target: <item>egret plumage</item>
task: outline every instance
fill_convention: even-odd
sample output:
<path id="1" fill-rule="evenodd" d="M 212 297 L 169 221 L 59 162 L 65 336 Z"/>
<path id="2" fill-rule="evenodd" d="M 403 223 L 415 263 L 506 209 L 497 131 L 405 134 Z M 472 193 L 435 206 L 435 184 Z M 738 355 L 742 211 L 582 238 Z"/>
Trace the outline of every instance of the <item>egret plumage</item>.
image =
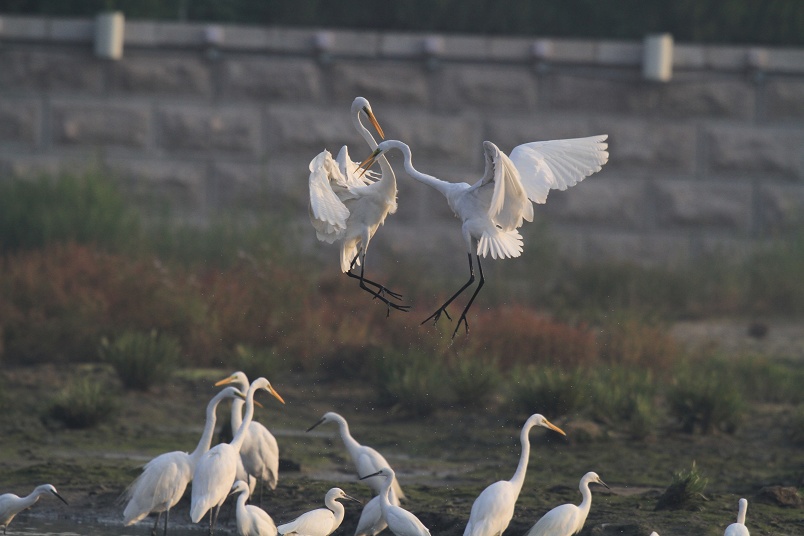
<path id="1" fill-rule="evenodd" d="M 238 536 L 277 536 L 277 528 L 270 515 L 260 508 L 253 505 L 246 505 L 250 490 L 248 484 L 241 480 L 237 480 L 234 484 L 230 494 L 238 494 L 236 506 L 236 523 Z"/>
<path id="2" fill-rule="evenodd" d="M 582 477 L 579 486 L 582 496 L 582 501 L 580 505 L 564 504 L 554 508 L 548 512 L 528 531 L 527 536 L 571 536 L 581 531 L 591 508 L 592 496 L 589 486 L 590 483 L 596 483 L 608 488 L 608 487 L 595 472 L 589 472 Z"/>
<path id="3" fill-rule="evenodd" d="M 381 507 L 380 495 L 376 495 L 364 505 L 355 531 L 355 536 L 375 536 L 384 530 L 387 526 Z M 399 502 L 397 498 L 395 505 L 398 506 Z"/>
<path id="4" fill-rule="evenodd" d="M 414 179 L 433 188 L 444 195 L 455 216 L 462 221 L 462 233 L 468 256 L 470 279 L 431 315 L 422 322 L 438 321 L 442 313 L 451 319 L 446 308 L 475 281 L 473 254 L 476 259 L 480 280 L 459 318 L 453 333 L 453 339 L 462 323 L 468 333 L 467 313 L 485 281 L 480 258 L 490 255 L 493 259 L 519 257 L 523 250 L 523 239 L 517 229 L 526 221 L 532 221 L 534 215 L 532 202 L 545 203 L 550 189 L 564 190 L 601 169 L 608 159 L 606 134 L 592 137 L 535 142 L 519 145 L 512 150 L 509 158 L 491 141 L 484 141 L 485 172 L 482 178 L 474 184 L 447 182 L 420 172 L 413 167 L 410 146 L 398 140 L 388 140 L 380 143 L 370 156 L 361 163 L 361 168 L 368 170 L 377 158 L 393 148 L 403 152 L 405 172 Z"/>
<path id="5" fill-rule="evenodd" d="M 552 424 L 540 414 L 534 414 L 527 419 L 520 433 L 521 452 L 519 462 L 515 472 L 511 480 L 495 482 L 483 490 L 474 502 L 471 509 L 470 517 L 464 532 L 464 536 L 501 536 L 509 524 L 514 512 L 514 507 L 524 483 L 528 465 L 530 452 L 529 432 L 535 425 L 551 429 L 561 434 L 566 435 L 560 428 Z"/>
<path id="6" fill-rule="evenodd" d="M 379 499 L 382 512 L 388 527 L 396 536 L 430 536 L 430 531 L 415 515 L 397 505 L 393 504 L 389 501 L 389 495 L 396 479 L 394 471 L 388 467 L 383 467 L 379 471 L 361 477 L 361 480 L 372 478 L 382 478 L 382 490 L 379 495 Z"/>
<path id="7" fill-rule="evenodd" d="M 738 513 L 736 522 L 729 525 L 724 532 L 724 536 L 751 536 L 745 524 L 748 502 L 746 498 L 741 498 L 738 503 Z"/>
<path id="8" fill-rule="evenodd" d="M 54 486 L 50 484 L 43 484 L 38 486 L 28 495 L 24 497 L 20 497 L 12 493 L 7 493 L 0 495 L 0 525 L 3 529 L 4 536 L 8 527 L 11 522 L 18 513 L 33 506 L 39 499 L 42 495 L 52 494 L 66 504 L 68 504 L 66 500 L 59 494 Z"/>
<path id="9" fill-rule="evenodd" d="M 294 520 L 277 527 L 278 532 L 283 535 L 314 536 L 327 536 L 335 531 L 342 523 L 345 513 L 344 506 L 337 500 L 345 499 L 360 503 L 360 501 L 348 495 L 341 488 L 331 488 L 325 496 L 325 507 L 304 513 Z"/>

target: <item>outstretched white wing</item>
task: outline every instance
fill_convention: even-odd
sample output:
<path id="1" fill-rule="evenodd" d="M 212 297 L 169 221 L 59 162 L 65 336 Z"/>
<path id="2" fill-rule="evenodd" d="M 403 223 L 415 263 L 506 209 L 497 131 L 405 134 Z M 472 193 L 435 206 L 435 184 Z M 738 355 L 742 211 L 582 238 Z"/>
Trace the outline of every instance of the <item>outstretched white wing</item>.
<path id="1" fill-rule="evenodd" d="M 524 220 L 533 221 L 533 208 L 524 189 L 517 169 L 511 161 L 497 146 L 490 142 L 484 142 L 484 151 L 486 162 L 486 170 L 482 182 L 494 181 L 494 190 L 489 205 L 488 213 L 494 223 L 504 231 L 511 231 L 521 226 Z"/>
<path id="2" fill-rule="evenodd" d="M 363 186 L 374 183 L 379 177 L 376 172 L 370 170 L 364 173 L 359 167 L 359 163 L 352 161 L 349 155 L 347 146 L 344 145 L 335 159 L 341 172 L 345 179 L 346 184 L 350 187 L 359 186 Z"/>
<path id="3" fill-rule="evenodd" d="M 517 146 L 511 151 L 510 158 L 520 175 L 522 184 L 526 190 L 528 198 L 537 203 L 545 203 L 550 189 L 565 190 L 581 181 L 586 177 L 600 170 L 608 159 L 607 145 L 605 141 L 608 135 L 597 135 L 592 137 L 534 142 Z"/>
<path id="4" fill-rule="evenodd" d="M 325 149 L 311 161 L 309 167 L 310 172 L 309 183 L 310 202 L 309 209 L 311 221 L 317 233 L 318 239 L 332 243 L 346 228 L 346 222 L 350 214 L 342 200 L 348 192 L 349 187 L 345 178 L 329 152 Z"/>

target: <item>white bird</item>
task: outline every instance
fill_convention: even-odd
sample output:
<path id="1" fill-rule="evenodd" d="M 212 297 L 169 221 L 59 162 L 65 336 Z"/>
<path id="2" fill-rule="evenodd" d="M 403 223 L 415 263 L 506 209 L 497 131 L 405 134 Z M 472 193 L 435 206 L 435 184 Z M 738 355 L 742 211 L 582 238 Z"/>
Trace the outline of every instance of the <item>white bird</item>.
<path id="1" fill-rule="evenodd" d="M 374 477 L 384 477 L 383 482 L 383 488 L 379 496 L 382 512 L 389 529 L 397 536 L 430 536 L 430 531 L 415 515 L 397 505 L 392 504 L 389 500 L 389 494 L 393 484 L 396 480 L 394 471 L 388 467 L 383 467 L 377 472 L 361 477 L 361 479 L 366 479 Z"/>
<path id="2" fill-rule="evenodd" d="M 578 506 L 571 504 L 564 504 L 554 508 L 545 514 L 528 532 L 526 536 L 571 536 L 581 531 L 590 510 L 592 499 L 592 495 L 589 487 L 589 483 L 596 483 L 608 487 L 595 472 L 589 472 L 582 477 L 579 487 L 582 495 L 582 503 Z"/>
<path id="3" fill-rule="evenodd" d="M 651 533 L 650 536 L 659 536 L 658 533 L 656 533 L 655 531 Z"/>
<path id="4" fill-rule="evenodd" d="M 355 532 L 355 536 L 375 536 L 384 530 L 387 526 L 382 510 L 381 504 L 380 495 L 376 495 L 371 500 L 366 503 L 361 512 Z M 395 497 L 396 501 L 392 503 L 399 507 L 399 500 Z"/>
<path id="5" fill-rule="evenodd" d="M 345 512 L 344 506 L 337 499 L 347 499 L 359 503 L 360 501 L 348 495 L 341 488 L 332 488 L 327 493 L 325 497 L 326 508 L 321 508 L 307 512 L 290 522 L 277 527 L 278 532 L 283 535 L 296 534 L 300 536 L 327 536 L 335 531 L 342 523 Z"/>
<path id="6" fill-rule="evenodd" d="M 266 390 L 284 404 L 283 399 L 273 388 L 268 380 L 262 377 L 253 381 L 246 395 L 246 408 L 242 423 L 235 434 L 231 442 L 219 444 L 203 454 L 198 462 L 193 478 L 190 515 L 192 522 L 198 523 L 209 510 L 210 514 L 209 533 L 213 533 L 216 520 L 220 507 L 229 495 L 235 480 L 240 449 L 245 438 L 247 428 L 253 417 L 255 392 L 260 389 Z"/>
<path id="7" fill-rule="evenodd" d="M 279 449 L 276 439 L 266 427 L 253 419 L 248 427 L 240 451 L 243 467 L 248 475 L 260 481 L 260 503 L 262 503 L 262 483 L 267 484 L 271 491 L 275 489 L 278 481 L 279 459 Z M 245 373 L 238 371 L 227 378 L 217 382 L 215 386 L 234 384 L 242 391 L 246 391 L 250 385 Z M 232 434 L 235 434 L 242 423 L 243 418 L 242 413 L 244 401 L 239 399 L 234 399 L 232 403 L 231 418 Z M 250 491 L 254 490 L 250 486 Z"/>
<path id="8" fill-rule="evenodd" d="M 370 241 L 387 216 L 396 212 L 397 183 L 393 170 L 385 158 L 380 159 L 382 176 L 376 181 L 357 175 L 358 165 L 349 158 L 348 149 L 344 145 L 335 161 L 326 149 L 310 162 L 309 191 L 310 195 L 309 214 L 319 240 L 329 243 L 340 241 L 340 268 L 350 277 L 359 279 L 360 287 L 385 303 L 389 313 L 391 308 L 406 312 L 410 307 L 390 301 L 386 296 L 399 300 L 402 296 L 373 281 L 364 278 L 365 260 Z M 351 109 L 353 125 L 373 151 L 377 148 L 376 140 L 361 122 L 360 113 L 364 113 L 381 136 L 385 136 L 373 113 L 369 103 L 364 97 L 358 97 L 353 101 Z M 360 276 L 356 275 L 351 271 L 355 265 L 360 265 Z"/>
<path id="9" fill-rule="evenodd" d="M 228 398 L 246 397 L 236 387 L 229 387 L 221 391 L 210 400 L 207 406 L 204 430 L 194 451 L 190 454 L 180 451 L 175 451 L 162 454 L 154 458 L 144 466 L 143 471 L 125 491 L 124 496 L 128 501 L 123 514 L 125 527 L 137 523 L 151 513 L 158 514 L 151 533 L 156 534 L 156 529 L 163 511 L 165 512 L 164 533 L 166 535 L 170 510 L 179 502 L 193 476 L 194 470 L 202 455 L 209 450 L 216 423 L 216 410 L 221 401 Z"/>
<path id="10" fill-rule="evenodd" d="M 250 493 L 248 484 L 241 480 L 237 480 L 234 485 L 230 494 L 239 493 L 236 506 L 236 523 L 239 536 L 277 536 L 277 529 L 270 515 L 260 508 L 253 505 L 245 505 Z"/>
<path id="11" fill-rule="evenodd" d="M 390 465 L 384 457 L 373 448 L 362 445 L 355 440 L 350 433 L 348 424 L 344 417 L 334 412 L 326 412 L 320 420 L 307 429 L 308 432 L 322 424 L 332 422 L 338 425 L 341 438 L 354 463 L 358 477 L 375 473 L 381 469 Z M 394 504 L 399 504 L 399 500 L 405 497 L 398 481 L 394 478 L 389 496 L 389 500 Z M 381 493 L 385 482 L 382 477 L 369 478 L 365 481 L 377 494 Z"/>
<path id="12" fill-rule="evenodd" d="M 361 168 L 369 169 L 376 159 L 391 149 L 398 149 L 403 153 L 405 170 L 412 178 L 433 188 L 444 195 L 455 216 L 462 221 L 462 232 L 468 255 L 470 278 L 460 289 L 429 317 L 422 322 L 437 321 L 443 312 L 450 319 L 446 307 L 474 282 L 473 253 L 477 261 L 480 281 L 458 320 L 453 337 L 463 322 L 468 333 L 467 312 L 485 282 L 480 258 L 489 255 L 494 259 L 519 257 L 523 250 L 523 239 L 517 229 L 526 221 L 532 221 L 534 213 L 531 201 L 544 204 L 550 189 L 564 190 L 601 169 L 608 159 L 606 134 L 592 137 L 527 143 L 514 148 L 509 157 L 490 141 L 484 141 L 485 172 L 482 178 L 474 184 L 446 182 L 418 171 L 413 167 L 411 151 L 408 145 L 395 139 L 381 142 L 371 155 L 361 164 Z"/>
<path id="13" fill-rule="evenodd" d="M 498 481 L 485 488 L 474 502 L 471 509 L 470 518 L 464 532 L 464 536 L 500 536 L 506 529 L 513 515 L 515 505 L 525 480 L 530 451 L 529 431 L 535 426 L 542 426 L 553 430 L 561 434 L 566 435 L 561 429 L 551 423 L 540 414 L 535 414 L 527 419 L 520 433 L 521 451 L 520 459 L 516 470 L 511 480 L 507 481 Z"/>
<path id="14" fill-rule="evenodd" d="M 3 534 L 6 534 L 7 528 L 15 516 L 20 512 L 34 505 L 38 500 L 40 496 L 45 495 L 49 493 L 54 495 L 67 505 L 69 503 L 59 494 L 54 486 L 50 484 L 44 484 L 38 486 L 28 495 L 22 498 L 12 493 L 8 493 L 0 495 L 0 525 L 3 529 Z"/>
<path id="15" fill-rule="evenodd" d="M 737 521 L 727 527 L 724 533 L 724 536 L 751 536 L 745 524 L 746 513 L 747 511 L 748 501 L 744 498 L 740 498 L 739 503 Z"/>

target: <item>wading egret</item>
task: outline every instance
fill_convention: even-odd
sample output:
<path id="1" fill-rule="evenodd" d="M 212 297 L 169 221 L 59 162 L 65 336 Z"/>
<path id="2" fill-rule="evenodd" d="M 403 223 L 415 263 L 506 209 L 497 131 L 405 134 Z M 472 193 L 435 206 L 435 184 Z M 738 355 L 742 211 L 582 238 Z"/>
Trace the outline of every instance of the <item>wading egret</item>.
<path id="1" fill-rule="evenodd" d="M 270 489 L 275 490 L 278 479 L 279 457 L 279 449 L 276 439 L 267 428 L 257 421 L 252 420 L 246 430 L 246 434 L 240 450 L 240 454 L 245 472 L 250 476 L 258 480 L 260 484 L 260 504 L 262 504 L 262 485 L 267 484 Z M 250 385 L 245 373 L 238 371 L 227 378 L 217 382 L 215 386 L 233 384 L 242 391 L 246 391 Z M 231 418 L 232 434 L 235 434 L 242 423 L 243 400 L 236 399 L 232 401 Z"/>
<path id="2" fill-rule="evenodd" d="M 748 501 L 744 498 L 740 498 L 738 505 L 738 509 L 737 522 L 732 524 L 727 527 L 724 533 L 724 536 L 750 536 L 749 531 L 746 526 L 745 523 Z"/>
<path id="3" fill-rule="evenodd" d="M 143 519 L 152 512 L 158 514 L 151 532 L 155 534 L 162 512 L 165 512 L 164 533 L 166 535 L 170 511 L 180 500 L 193 476 L 195 467 L 203 454 L 209 450 L 216 423 L 216 410 L 221 401 L 228 398 L 246 398 L 236 387 L 229 387 L 222 390 L 209 401 L 206 410 L 206 419 L 202 435 L 194 451 L 190 454 L 180 451 L 175 451 L 162 454 L 153 459 L 144 466 L 143 471 L 125 491 L 124 496 L 128 501 L 123 513 L 125 526 L 129 526 Z"/>
<path id="4" fill-rule="evenodd" d="M 254 396 L 256 391 L 260 389 L 266 390 L 284 404 L 283 399 L 272 387 L 268 380 L 261 377 L 252 382 L 246 396 L 246 408 L 242 423 L 235 434 L 231 442 L 219 444 L 203 454 L 199 460 L 193 477 L 190 516 L 193 523 L 198 523 L 209 510 L 210 515 L 209 526 L 209 534 L 213 533 L 220 507 L 226 499 L 232 488 L 235 480 L 240 449 L 246 434 L 247 427 L 252 420 L 254 409 Z"/>
<path id="5" fill-rule="evenodd" d="M 528 531 L 527 536 L 571 536 L 581 531 L 590 510 L 592 499 L 592 495 L 589 487 L 589 483 L 596 483 L 608 488 L 608 487 L 595 472 L 589 472 L 582 477 L 579 487 L 582 495 L 582 503 L 578 506 L 571 504 L 565 504 L 554 508 L 548 512 Z"/>
<path id="6" fill-rule="evenodd" d="M 296 534 L 300 536 L 327 536 L 337 530 L 343 520 L 345 512 L 344 507 L 337 499 L 345 499 L 360 503 L 360 501 L 348 495 L 341 488 L 332 488 L 326 493 L 325 502 L 326 507 L 307 512 L 290 522 L 276 527 L 279 533 L 285 535 Z"/>
<path id="7" fill-rule="evenodd" d="M 381 177 L 375 181 L 357 175 L 358 165 L 350 159 L 345 145 L 335 161 L 327 150 L 323 151 L 310 162 L 309 190 L 310 194 L 309 215 L 319 240 L 329 243 L 340 242 L 340 268 L 348 276 L 359 280 L 360 287 L 385 303 L 389 314 L 391 308 L 407 312 L 409 306 L 397 304 L 392 299 L 400 300 L 402 296 L 364 277 L 366 255 L 370 240 L 388 215 L 396 211 L 397 184 L 393 170 L 384 157 L 380 159 Z M 363 125 L 360 118 L 361 112 L 365 114 L 382 138 L 384 135 L 373 113 L 369 103 L 364 97 L 357 97 L 353 102 L 351 109 L 353 125 L 373 151 L 377 148 L 376 140 Z M 355 265 L 360 265 L 360 275 L 355 275 L 352 271 Z"/>
<path id="8" fill-rule="evenodd" d="M 354 463 L 358 477 L 375 473 L 384 467 L 391 467 L 384 457 L 373 448 L 362 445 L 355 440 L 350 433 L 348 424 L 344 417 L 334 412 L 327 412 L 320 420 L 307 429 L 308 432 L 322 424 L 332 422 L 338 425 L 341 438 Z M 389 499 L 394 504 L 398 504 L 399 500 L 404 498 L 404 493 L 394 477 Z M 382 478 L 367 478 L 366 482 L 376 493 L 380 494 L 386 481 Z"/>
<path id="9" fill-rule="evenodd" d="M 232 489 L 231 494 L 239 493 L 236 506 L 236 523 L 239 536 L 277 536 L 277 529 L 271 517 L 265 511 L 258 507 L 253 505 L 245 505 L 250 493 L 248 484 L 241 480 L 237 480 Z"/>
<path id="10" fill-rule="evenodd" d="M 429 529 L 413 514 L 397 505 L 392 504 L 389 500 L 389 494 L 393 484 L 396 480 L 394 471 L 388 467 L 383 467 L 377 472 L 361 477 L 361 479 L 375 478 L 379 477 L 383 479 L 383 487 L 379 497 L 382 512 L 389 529 L 397 536 L 430 536 Z"/>
<path id="11" fill-rule="evenodd" d="M 391 149 L 398 149 L 403 153 L 405 170 L 412 178 L 433 188 L 445 196 L 448 204 L 457 218 L 462 221 L 462 233 L 468 255 L 470 278 L 458 291 L 422 323 L 437 322 L 443 312 L 448 318 L 447 307 L 475 281 L 472 256 L 476 258 L 480 278 L 479 283 L 459 318 L 453 334 L 453 339 L 462 322 L 468 334 L 467 312 L 485 282 L 480 258 L 489 255 L 494 259 L 519 257 L 523 250 L 523 239 L 517 229 L 526 221 L 532 221 L 534 213 L 531 201 L 544 204 L 550 189 L 564 190 L 601 169 L 608 159 L 606 134 L 593 137 L 535 142 L 519 145 L 512 150 L 509 158 L 492 142 L 484 141 L 485 172 L 482 178 L 474 184 L 446 182 L 418 171 L 413 166 L 409 145 L 397 140 L 383 141 L 360 166 L 368 170 L 376 159 Z"/>
<path id="12" fill-rule="evenodd" d="M 513 515 L 515 505 L 525 480 L 529 460 L 530 448 L 529 432 L 535 425 L 551 429 L 561 434 L 566 435 L 561 429 L 551 423 L 540 414 L 535 414 L 527 419 L 520 433 L 521 453 L 517 468 L 511 480 L 507 481 L 498 481 L 485 488 L 474 502 L 471 509 L 470 518 L 464 532 L 464 536 L 500 536 L 506 529 Z"/>
<path id="13" fill-rule="evenodd" d="M 28 496 L 20 497 L 12 493 L 8 493 L 0 495 L 0 525 L 3 529 L 3 533 L 6 534 L 6 530 L 13 519 L 18 513 L 34 505 L 42 495 L 53 494 L 63 502 L 68 505 L 66 500 L 59 494 L 54 486 L 50 484 L 44 484 L 36 487 Z"/>

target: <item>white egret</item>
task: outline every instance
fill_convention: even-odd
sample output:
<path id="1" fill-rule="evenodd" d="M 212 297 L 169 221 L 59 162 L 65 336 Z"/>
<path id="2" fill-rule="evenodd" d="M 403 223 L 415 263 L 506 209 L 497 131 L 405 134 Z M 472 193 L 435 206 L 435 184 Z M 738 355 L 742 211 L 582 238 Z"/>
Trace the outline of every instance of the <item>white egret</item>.
<path id="1" fill-rule="evenodd" d="M 380 495 L 376 495 L 371 500 L 366 503 L 361 512 L 355 532 L 355 536 L 375 536 L 384 530 L 387 526 L 381 507 Z M 398 499 L 396 499 L 395 506 L 399 505 Z"/>
<path id="2" fill-rule="evenodd" d="M 651 533 L 650 536 L 659 536 L 658 533 L 656 533 L 655 531 Z"/>
<path id="3" fill-rule="evenodd" d="M 724 533 L 724 536 L 751 536 L 745 524 L 746 513 L 747 511 L 748 501 L 744 498 L 740 498 L 738 505 L 738 510 L 737 521 L 727 527 Z"/>
<path id="4" fill-rule="evenodd" d="M 138 522 L 151 513 L 158 513 L 157 518 L 152 529 L 152 535 L 156 534 L 157 526 L 163 512 L 165 513 L 164 532 L 166 535 L 170 511 L 180 500 L 193 476 L 195 467 L 203 454 L 209 450 L 216 423 L 216 410 L 221 401 L 228 398 L 245 398 L 244 394 L 235 387 L 229 387 L 222 390 L 209 401 L 206 410 L 206 419 L 202 435 L 194 451 L 189 454 L 182 451 L 175 451 L 162 454 L 149 461 L 144 467 L 143 471 L 125 491 L 124 496 L 128 501 L 123 514 L 125 527 Z"/>
<path id="5" fill-rule="evenodd" d="M 326 507 L 307 512 L 290 522 L 277 527 L 279 534 L 287 535 L 294 534 L 301 536 L 327 536 L 335 531 L 342 523 L 345 512 L 344 506 L 337 499 L 345 499 L 360 503 L 360 501 L 348 495 L 341 488 L 332 488 L 326 493 L 325 500 Z"/>
<path id="6" fill-rule="evenodd" d="M 529 432 L 535 425 L 551 429 L 561 434 L 566 435 L 560 428 L 552 424 L 540 414 L 535 414 L 527 419 L 520 433 L 521 451 L 520 459 L 516 470 L 511 480 L 507 481 L 498 481 L 485 488 L 473 503 L 470 514 L 470 518 L 464 532 L 464 536 L 499 536 L 505 531 L 514 513 L 514 507 L 524 483 L 529 460 L 530 448 Z"/>
<path id="7" fill-rule="evenodd" d="M 484 141 L 485 172 L 482 178 L 474 184 L 446 182 L 418 171 L 413 167 L 411 151 L 408 145 L 397 140 L 383 141 L 360 166 L 367 170 L 377 158 L 392 149 L 399 149 L 404 157 L 404 168 L 412 178 L 433 188 L 445 196 L 448 204 L 457 218 L 462 221 L 462 232 L 468 255 L 470 279 L 422 324 L 432 319 L 436 323 L 443 312 L 448 318 L 447 307 L 475 281 L 472 255 L 477 259 L 480 281 L 458 320 L 453 337 L 463 323 L 468 334 L 467 312 L 485 282 L 480 258 L 489 255 L 494 259 L 519 257 L 523 250 L 523 239 L 517 229 L 526 221 L 532 221 L 534 213 L 531 201 L 544 204 L 550 189 L 564 190 L 601 169 L 608 159 L 606 134 L 592 137 L 527 143 L 514 148 L 509 157 L 490 141 Z"/>
<path id="8" fill-rule="evenodd" d="M 361 445 L 351 436 L 347 420 L 336 412 L 326 412 L 320 420 L 307 429 L 308 432 L 322 424 L 332 422 L 338 425 L 341 438 L 354 463 L 358 477 L 375 473 L 384 467 L 391 466 L 381 454 L 371 447 Z M 389 499 L 394 504 L 398 504 L 400 499 L 404 499 L 404 494 L 398 482 L 394 477 Z M 384 479 L 379 477 L 367 479 L 366 482 L 376 493 L 380 494 L 384 486 Z"/>
<path id="9" fill-rule="evenodd" d="M 393 170 L 385 158 L 380 158 L 382 176 L 376 181 L 357 175 L 358 165 L 349 158 L 348 149 L 344 145 L 335 161 L 327 150 L 323 151 L 310 162 L 309 190 L 310 194 L 309 215 L 319 240 L 329 243 L 340 241 L 340 268 L 348 276 L 359 280 L 360 287 L 385 303 L 389 314 L 391 308 L 406 312 L 410 306 L 397 304 L 386 297 L 399 300 L 402 296 L 373 281 L 364 278 L 365 260 L 370 241 L 387 216 L 396 212 L 397 183 Z M 353 101 L 351 109 L 353 125 L 373 151 L 377 148 L 376 140 L 361 122 L 360 113 L 364 113 L 381 136 L 385 137 L 368 101 L 362 97 L 358 97 Z M 351 271 L 355 265 L 360 265 L 360 276 L 356 275 Z"/>
<path id="10" fill-rule="evenodd" d="M 396 480 L 394 471 L 388 467 L 384 467 L 372 474 L 364 475 L 361 479 L 375 478 L 379 477 L 383 477 L 383 487 L 379 497 L 382 512 L 389 529 L 397 536 L 430 536 L 429 529 L 413 514 L 397 505 L 392 504 L 389 500 L 389 495 L 394 483 Z"/>
<path id="11" fill-rule="evenodd" d="M 279 458 L 279 448 L 276 439 L 266 427 L 253 419 L 248 427 L 240 450 L 240 454 L 245 472 L 250 476 L 258 480 L 260 484 L 260 504 L 262 504 L 262 484 L 267 484 L 271 490 L 275 490 L 278 480 Z M 245 373 L 239 371 L 215 384 L 216 386 L 234 384 L 242 391 L 246 391 L 250 385 Z M 231 418 L 232 434 L 235 434 L 242 423 L 243 400 L 236 399 L 232 401 Z"/>
<path id="12" fill-rule="evenodd" d="M 595 472 L 589 472 L 582 477 L 579 487 L 582 495 L 582 503 L 578 506 L 571 504 L 564 504 L 554 508 L 548 512 L 528 531 L 527 536 L 571 536 L 581 531 L 590 510 L 592 499 L 592 495 L 589 487 L 589 483 L 596 483 L 608 487 Z"/>
<path id="13" fill-rule="evenodd" d="M 277 536 L 277 529 L 270 515 L 260 508 L 253 505 L 245 505 L 250 493 L 248 484 L 241 480 L 237 480 L 234 485 L 230 494 L 238 493 L 236 508 L 236 523 L 239 536 Z"/>
<path id="14" fill-rule="evenodd" d="M 24 497 L 20 497 L 12 493 L 7 493 L 0 495 L 0 525 L 3 529 L 3 534 L 6 534 L 7 528 L 15 516 L 20 512 L 33 506 L 38 500 L 41 495 L 52 494 L 68 505 L 66 500 L 59 494 L 54 486 L 50 484 L 43 484 L 38 486 L 28 495 Z"/>
<path id="15" fill-rule="evenodd" d="M 260 389 L 266 390 L 284 404 L 283 399 L 273 388 L 268 380 L 262 377 L 253 381 L 246 395 L 246 408 L 242 423 L 235 434 L 231 442 L 219 444 L 203 454 L 197 464 L 193 478 L 190 515 L 192 521 L 197 524 L 209 510 L 210 515 L 209 534 L 213 533 L 217 515 L 221 506 L 229 494 L 235 480 L 240 449 L 244 440 L 248 426 L 252 420 L 254 409 L 254 396 L 256 391 Z"/>

